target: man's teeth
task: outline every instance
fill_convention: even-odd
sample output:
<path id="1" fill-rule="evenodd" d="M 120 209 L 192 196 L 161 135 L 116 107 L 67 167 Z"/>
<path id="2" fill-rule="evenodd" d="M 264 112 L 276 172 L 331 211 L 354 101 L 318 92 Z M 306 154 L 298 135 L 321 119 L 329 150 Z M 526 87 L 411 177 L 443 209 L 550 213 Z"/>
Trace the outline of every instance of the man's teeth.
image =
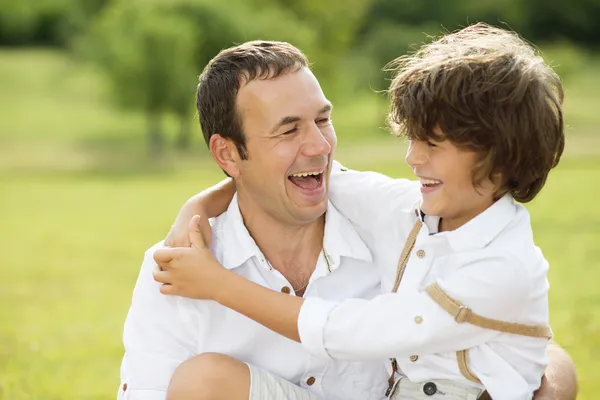
<path id="1" fill-rule="evenodd" d="M 291 175 L 294 177 L 302 177 L 313 176 L 317 176 L 321 174 L 322 172 L 323 171 L 319 171 L 315 172 L 313 172 L 299 173 Z"/>
<path id="2" fill-rule="evenodd" d="M 425 179 L 421 178 L 420 181 L 423 185 L 432 185 L 441 184 L 442 182 L 437 180 Z"/>

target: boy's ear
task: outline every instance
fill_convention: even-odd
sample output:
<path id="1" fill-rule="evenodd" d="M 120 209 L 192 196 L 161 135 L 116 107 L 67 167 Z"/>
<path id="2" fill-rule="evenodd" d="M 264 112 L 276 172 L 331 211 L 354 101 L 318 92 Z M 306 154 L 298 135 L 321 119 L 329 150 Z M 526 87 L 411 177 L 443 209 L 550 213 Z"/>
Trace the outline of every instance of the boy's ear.
<path id="1" fill-rule="evenodd" d="M 224 138 L 219 134 L 213 134 L 210 139 L 209 144 L 209 149 L 213 157 L 217 163 L 227 174 L 233 178 L 236 178 L 239 174 L 239 163 L 241 162 L 241 158 L 234 143 L 231 140 Z"/>

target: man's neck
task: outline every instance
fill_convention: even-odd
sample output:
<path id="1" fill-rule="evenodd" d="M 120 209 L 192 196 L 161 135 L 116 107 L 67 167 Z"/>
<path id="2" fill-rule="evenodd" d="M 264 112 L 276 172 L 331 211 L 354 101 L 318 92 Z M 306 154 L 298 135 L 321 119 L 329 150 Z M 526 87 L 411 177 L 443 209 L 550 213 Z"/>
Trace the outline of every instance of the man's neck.
<path id="1" fill-rule="evenodd" d="M 285 276 L 299 274 L 303 275 L 307 273 L 312 274 L 323 245 L 325 215 L 310 223 L 303 225 L 286 224 L 261 210 L 248 204 L 242 200 L 238 203 L 246 228 L 271 265 Z"/>

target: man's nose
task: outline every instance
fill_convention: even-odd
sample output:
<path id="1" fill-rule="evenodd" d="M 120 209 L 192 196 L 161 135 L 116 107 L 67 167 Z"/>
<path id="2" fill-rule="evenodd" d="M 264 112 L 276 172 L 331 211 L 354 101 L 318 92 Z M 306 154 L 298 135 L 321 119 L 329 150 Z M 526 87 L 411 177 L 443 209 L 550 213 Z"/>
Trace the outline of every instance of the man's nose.
<path id="1" fill-rule="evenodd" d="M 326 137 L 316 124 L 313 124 L 307 133 L 307 136 L 303 151 L 304 155 L 308 157 L 328 155 L 332 152 L 332 146 L 329 142 Z"/>

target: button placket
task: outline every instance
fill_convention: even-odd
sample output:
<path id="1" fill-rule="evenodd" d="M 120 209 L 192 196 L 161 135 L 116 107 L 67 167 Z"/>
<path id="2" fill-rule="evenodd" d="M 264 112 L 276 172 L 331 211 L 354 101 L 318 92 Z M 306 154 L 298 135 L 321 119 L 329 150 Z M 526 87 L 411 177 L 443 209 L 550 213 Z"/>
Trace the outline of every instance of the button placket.
<path id="1" fill-rule="evenodd" d="M 274 269 L 269 269 L 267 261 L 263 266 L 260 256 L 256 258 L 258 262 L 256 266 L 257 270 L 264 280 L 266 284 L 266 286 L 273 290 L 280 291 L 287 294 L 287 290 L 290 289 L 290 293 L 292 292 L 291 285 L 287 280 L 278 270 Z M 284 289 L 287 287 L 289 289 Z"/>

